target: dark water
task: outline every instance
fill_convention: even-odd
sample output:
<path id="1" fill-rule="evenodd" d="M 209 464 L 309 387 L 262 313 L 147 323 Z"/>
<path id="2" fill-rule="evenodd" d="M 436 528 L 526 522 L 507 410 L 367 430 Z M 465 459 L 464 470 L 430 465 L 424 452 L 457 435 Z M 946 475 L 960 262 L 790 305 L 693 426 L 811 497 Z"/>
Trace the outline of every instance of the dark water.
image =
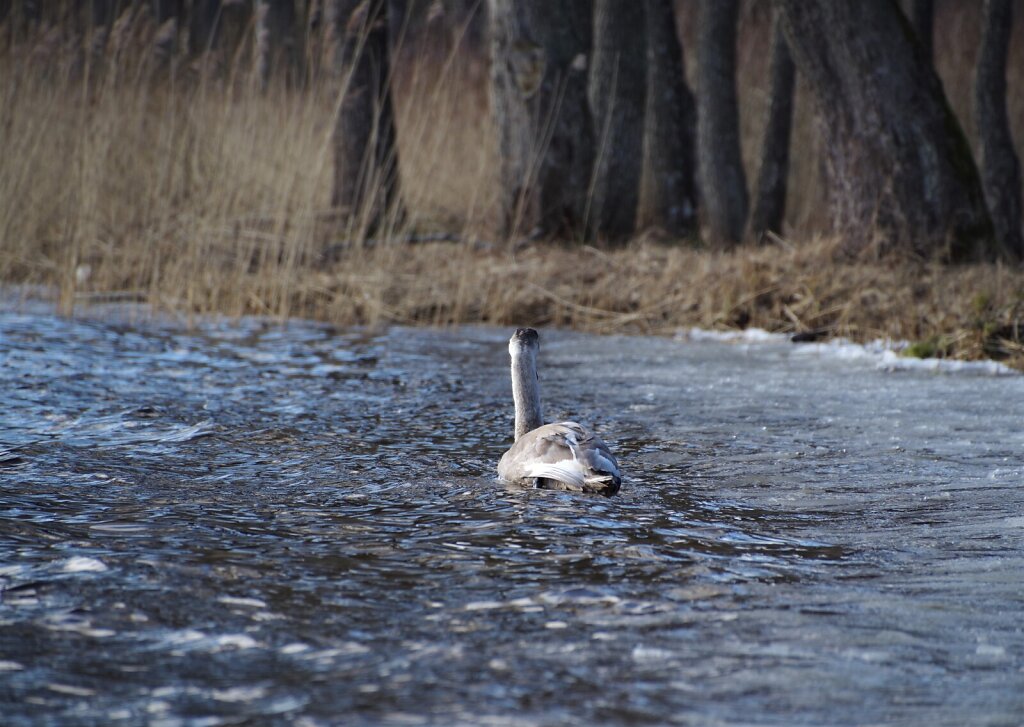
<path id="1" fill-rule="evenodd" d="M 512 429 L 505 329 L 338 331 L 319 325 L 204 322 L 190 334 L 171 325 L 62 320 L 38 310 L 8 309 L 0 315 L 0 720 L 3 724 L 376 724 L 1024 725 L 1024 379 L 880 371 L 868 363 L 807 354 L 782 344 L 749 346 L 542 332 L 542 380 L 549 418 L 571 416 L 593 424 L 614 447 L 627 474 L 621 495 L 611 499 L 505 488 L 492 473 Z"/>

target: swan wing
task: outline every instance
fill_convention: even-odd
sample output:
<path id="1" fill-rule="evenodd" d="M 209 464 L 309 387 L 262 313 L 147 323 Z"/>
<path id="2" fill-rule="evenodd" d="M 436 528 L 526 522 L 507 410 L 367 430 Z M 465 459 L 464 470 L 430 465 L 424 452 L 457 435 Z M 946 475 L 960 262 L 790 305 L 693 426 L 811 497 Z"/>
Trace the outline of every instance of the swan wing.
<path id="1" fill-rule="evenodd" d="M 582 489 L 586 483 L 585 473 L 577 461 L 563 460 L 558 462 L 548 463 L 531 463 L 525 468 L 529 479 L 549 479 L 557 481 L 575 488 Z"/>
<path id="2" fill-rule="evenodd" d="M 530 483 L 540 480 L 553 480 L 572 489 L 595 490 L 612 494 L 618 490 L 622 478 L 617 463 L 607 446 L 600 438 L 576 422 L 560 422 L 539 427 L 522 436 L 502 458 L 498 468 L 499 476 L 510 482 Z"/>

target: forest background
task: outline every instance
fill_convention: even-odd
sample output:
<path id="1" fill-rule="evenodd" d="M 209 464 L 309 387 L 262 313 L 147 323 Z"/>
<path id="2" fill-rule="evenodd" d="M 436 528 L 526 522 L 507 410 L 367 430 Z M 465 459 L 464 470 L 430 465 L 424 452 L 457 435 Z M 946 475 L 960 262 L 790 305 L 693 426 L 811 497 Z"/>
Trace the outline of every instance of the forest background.
<path id="1" fill-rule="evenodd" d="M 0 282 L 56 290 L 62 312 L 100 301 L 137 300 L 177 313 L 315 317 L 341 325 L 484 323 L 569 326 L 592 331 L 669 334 L 691 326 L 734 329 L 758 326 L 812 340 L 836 336 L 907 340 L 914 355 L 996 358 L 1024 369 L 1024 275 L 1020 263 L 1020 173 L 1017 165 L 1016 240 L 988 219 L 973 226 L 967 253 L 956 252 L 968 212 L 937 221 L 935 234 L 920 236 L 912 214 L 884 208 L 838 210 L 852 181 L 887 190 L 900 184 L 898 158 L 889 177 L 836 161 L 836 122 L 813 74 L 815 48 L 798 4 L 767 0 L 696 0 L 543 4 L 574 11 L 563 17 L 531 15 L 530 2 L 454 0 L 355 1 L 97 0 L 91 2 L 0 1 Z M 985 173 L 978 76 L 992 5 L 1003 7 L 1003 100 L 1011 141 L 999 158 L 1021 158 L 1024 136 L 1024 2 L 865 1 L 882 15 L 831 18 L 820 39 L 844 30 L 868 50 L 896 27 L 917 34 L 913 54 L 926 56 L 968 145 L 978 185 Z M 571 103 L 573 71 L 580 73 L 589 132 L 567 136 L 589 156 L 577 220 L 566 202 L 545 219 L 544 164 L 558 143 L 554 105 L 541 109 L 551 77 L 564 104 Z M 664 89 L 650 50 L 665 42 L 679 62 L 686 144 L 677 158 L 652 145 L 652 89 Z M 757 223 L 767 162 L 785 145 L 783 206 Z M 788 36 L 793 47 L 791 114 L 779 137 L 778 46 Z M 518 154 L 510 150 L 508 99 L 532 112 L 534 145 Z M 691 199 L 674 218 L 663 202 L 666 159 L 688 159 L 672 200 Z M 558 29 L 587 52 L 556 59 L 551 34 L 528 26 L 533 21 Z M 722 201 L 723 169 L 746 198 L 740 212 Z M 668 12 L 677 47 L 658 32 Z M 918 99 L 874 99 L 894 109 Z M 871 68 L 849 68 L 846 77 L 870 76 Z M 628 7 L 642 7 L 647 19 L 629 18 Z M 705 156 L 720 145 L 725 157 Z"/>

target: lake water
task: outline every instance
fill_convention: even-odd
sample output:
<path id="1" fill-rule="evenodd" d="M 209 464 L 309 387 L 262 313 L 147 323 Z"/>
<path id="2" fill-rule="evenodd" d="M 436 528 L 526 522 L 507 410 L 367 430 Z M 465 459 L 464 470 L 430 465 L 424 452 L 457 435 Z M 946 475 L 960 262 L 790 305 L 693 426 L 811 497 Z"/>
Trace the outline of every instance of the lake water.
<path id="1" fill-rule="evenodd" d="M 782 343 L 734 344 L 542 331 L 541 378 L 548 417 L 588 421 L 610 443 L 626 473 L 621 494 L 611 498 L 505 487 L 493 475 L 513 428 L 505 328 L 342 330 L 305 322 L 200 321 L 191 331 L 163 320 L 134 323 L 121 313 L 62 320 L 36 305 L 7 306 L 0 313 L 0 717 L 4 724 L 159 724 L 532 725 L 577 724 L 791 725 L 1022 725 L 1024 717 L 1024 378 L 882 370 L 872 362 Z"/>

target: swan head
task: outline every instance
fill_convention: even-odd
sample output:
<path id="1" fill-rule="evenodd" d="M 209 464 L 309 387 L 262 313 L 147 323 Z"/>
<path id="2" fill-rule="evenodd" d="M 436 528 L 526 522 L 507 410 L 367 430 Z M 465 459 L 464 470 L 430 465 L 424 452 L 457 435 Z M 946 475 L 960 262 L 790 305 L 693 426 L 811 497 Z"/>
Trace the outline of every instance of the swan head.
<path id="1" fill-rule="evenodd" d="M 523 353 L 531 353 L 535 356 L 539 348 L 539 334 L 535 329 L 529 328 L 518 328 L 509 340 L 509 350 L 510 354 L 514 359 Z"/>

